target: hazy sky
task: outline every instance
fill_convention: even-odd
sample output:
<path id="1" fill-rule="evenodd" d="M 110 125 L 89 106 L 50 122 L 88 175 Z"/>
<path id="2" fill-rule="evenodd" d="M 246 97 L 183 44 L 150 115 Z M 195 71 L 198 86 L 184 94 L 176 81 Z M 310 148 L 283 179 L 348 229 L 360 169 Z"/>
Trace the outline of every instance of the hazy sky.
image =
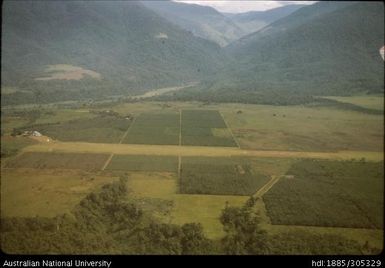
<path id="1" fill-rule="evenodd" d="M 246 0 L 242 1 L 224 0 L 218 0 L 214 1 L 208 0 L 200 0 L 196 1 L 190 0 L 172 0 L 178 2 L 191 3 L 210 6 L 216 9 L 221 12 L 238 13 L 250 11 L 262 11 L 270 9 L 279 7 L 290 4 L 311 4 L 317 1 L 254 1 Z"/>

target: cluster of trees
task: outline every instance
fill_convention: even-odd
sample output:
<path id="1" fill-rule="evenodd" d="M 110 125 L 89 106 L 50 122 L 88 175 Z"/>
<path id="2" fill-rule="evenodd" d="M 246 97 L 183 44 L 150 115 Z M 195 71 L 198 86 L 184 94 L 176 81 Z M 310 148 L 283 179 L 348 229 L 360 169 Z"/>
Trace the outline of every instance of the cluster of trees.
<path id="1" fill-rule="evenodd" d="M 350 103 L 348 103 L 340 102 L 336 100 L 323 98 L 320 97 L 315 99 L 313 103 L 312 103 L 308 105 L 315 106 L 326 106 L 335 108 L 340 109 L 350 110 L 369 114 L 373 114 L 382 115 L 384 111 L 373 109 L 367 108 Z"/>
<path id="2" fill-rule="evenodd" d="M 245 83 L 241 85 L 232 83 L 230 80 L 226 85 L 213 85 L 209 83 L 203 83 L 199 85 L 168 94 L 157 96 L 152 98 L 153 100 L 166 101 L 196 101 L 216 103 L 238 103 L 255 104 L 278 105 L 296 105 L 314 102 L 314 97 L 305 90 L 304 91 L 294 90 L 276 90 L 272 85 L 260 85 L 256 83 L 249 85 Z"/>
<path id="3" fill-rule="evenodd" d="M 238 255 L 259 254 L 268 254 L 267 232 L 260 228 L 260 219 L 253 209 L 256 199 L 251 197 L 243 207 L 226 207 L 223 211 L 220 220 L 224 227 L 226 234 L 226 236 L 222 239 L 223 249 L 226 254 Z"/>
<path id="4" fill-rule="evenodd" d="M 134 245 L 134 253 L 145 254 L 163 254 L 192 255 L 213 254 L 216 250 L 213 242 L 205 237 L 201 224 L 197 223 L 189 223 L 182 226 L 160 223 L 151 223 L 150 225 L 144 228 L 137 233 L 136 233 L 132 242 Z"/>

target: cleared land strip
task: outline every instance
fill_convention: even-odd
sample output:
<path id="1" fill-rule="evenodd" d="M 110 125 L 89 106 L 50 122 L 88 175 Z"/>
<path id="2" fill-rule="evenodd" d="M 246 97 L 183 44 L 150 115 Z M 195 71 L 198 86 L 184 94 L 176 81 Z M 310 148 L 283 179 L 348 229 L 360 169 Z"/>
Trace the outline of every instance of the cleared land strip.
<path id="1" fill-rule="evenodd" d="M 219 113 L 221 116 L 224 122 L 232 137 L 238 148 L 241 148 L 240 145 L 234 135 L 231 129 L 227 123 L 224 117 L 220 111 Z"/>
<path id="2" fill-rule="evenodd" d="M 151 91 L 149 91 L 141 95 L 133 96 L 130 98 L 135 99 L 141 99 L 148 98 L 165 94 L 171 92 L 176 91 L 189 87 L 193 86 L 198 84 L 198 82 L 191 82 L 186 85 L 174 87 L 163 88 L 155 89 Z"/>
<path id="3" fill-rule="evenodd" d="M 128 133 L 131 128 L 132 125 L 134 124 L 137 117 L 135 117 L 130 125 L 127 129 L 126 131 L 121 138 L 119 142 L 119 144 L 122 144 L 123 141 L 126 137 Z"/>
<path id="4" fill-rule="evenodd" d="M 119 142 L 119 144 L 122 144 L 123 141 L 127 135 L 132 125 L 135 123 L 136 117 L 135 117 L 133 121 L 127 129 L 125 133 L 123 135 Z M 114 155 L 114 153 L 111 153 L 109 157 L 106 161 L 102 168 L 102 170 L 105 170 L 108 165 L 111 161 Z"/>
<path id="5" fill-rule="evenodd" d="M 26 152 L 68 152 L 91 153 L 128 154 L 126 155 L 159 155 L 182 156 L 210 156 L 214 157 L 229 156 L 261 157 L 284 158 L 307 158 L 330 159 L 348 160 L 353 158 L 357 159 L 364 158 L 370 161 L 380 161 L 384 159 L 384 152 L 356 151 L 322 152 L 308 152 L 286 151 L 269 151 L 245 150 L 233 147 L 184 146 L 174 145 L 150 145 L 128 144 L 109 144 L 97 143 L 75 142 L 52 142 L 50 143 L 42 143 L 26 147 L 23 151 Z"/>
<path id="6" fill-rule="evenodd" d="M 182 110 L 179 110 L 179 146 L 183 145 L 182 144 Z"/>
<path id="7" fill-rule="evenodd" d="M 109 158 L 107 159 L 102 168 L 102 170 L 105 170 L 108 165 L 112 159 L 114 155 L 115 154 L 110 154 Z"/>
<path id="8" fill-rule="evenodd" d="M 273 185 L 278 181 L 280 177 L 278 176 L 272 176 L 270 180 L 261 188 L 252 196 L 255 198 L 257 198 L 263 196 L 266 192 L 270 190 Z"/>

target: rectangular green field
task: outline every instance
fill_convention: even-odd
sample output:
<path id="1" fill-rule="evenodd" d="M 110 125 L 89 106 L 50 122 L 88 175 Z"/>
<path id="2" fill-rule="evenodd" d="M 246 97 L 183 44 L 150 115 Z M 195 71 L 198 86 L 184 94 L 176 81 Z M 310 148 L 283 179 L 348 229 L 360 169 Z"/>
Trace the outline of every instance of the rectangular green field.
<path id="1" fill-rule="evenodd" d="M 191 126 L 201 128 L 227 128 L 227 127 L 220 113 L 216 110 L 183 110 L 182 113 L 182 128 L 186 126 Z"/>
<path id="2" fill-rule="evenodd" d="M 94 170 L 100 170 L 105 162 L 108 160 L 109 155 L 105 154 L 98 154 L 76 153 L 49 153 L 27 152 L 7 162 L 5 165 L 6 168 L 25 168 L 48 169 L 71 169 Z"/>
<path id="3" fill-rule="evenodd" d="M 180 116 L 178 112 L 170 112 L 164 113 L 144 113 L 138 116 L 133 124 L 130 128 L 127 135 L 123 141 L 123 143 L 130 144 L 142 144 L 165 145 L 179 145 L 180 123 Z"/>
<path id="4" fill-rule="evenodd" d="M 216 110 L 182 110 L 182 124 L 181 129 L 182 141 L 182 145 L 207 146 L 213 146 L 236 147 L 237 145 L 233 138 L 231 133 L 223 119 L 220 113 Z"/>
<path id="5" fill-rule="evenodd" d="M 100 143 L 118 143 L 123 135 L 130 125 L 131 121 L 124 118 L 109 116 L 97 116 L 97 117 L 85 119 L 77 119 L 60 123 L 36 125 L 25 130 L 37 130 L 42 133 L 42 134 L 61 141 L 80 141 Z"/>
<path id="6" fill-rule="evenodd" d="M 114 155 L 111 161 L 105 170 L 130 171 L 137 171 L 160 172 L 172 172 L 176 173 L 178 168 L 178 157 L 172 156 L 157 156 L 135 155 Z"/>
<path id="7" fill-rule="evenodd" d="M 187 194 L 199 194 L 222 195 L 252 195 L 259 189 L 269 180 L 270 177 L 252 168 L 250 163 L 246 159 L 240 158 L 234 158 L 201 157 L 183 157 L 182 159 L 180 185 L 180 193 Z"/>
<path id="8" fill-rule="evenodd" d="M 383 228 L 383 194 L 384 179 L 383 162 L 344 161 L 318 160 L 306 159 L 293 164 L 286 174 L 263 197 L 268 214 L 273 224 L 342 227 L 365 228 L 379 229 Z"/>

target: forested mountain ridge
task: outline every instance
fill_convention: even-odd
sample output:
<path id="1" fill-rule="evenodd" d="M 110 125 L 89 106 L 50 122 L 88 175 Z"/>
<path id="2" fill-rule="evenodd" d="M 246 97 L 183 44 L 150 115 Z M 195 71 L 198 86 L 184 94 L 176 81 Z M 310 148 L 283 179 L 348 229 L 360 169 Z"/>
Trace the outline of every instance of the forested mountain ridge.
<path id="1" fill-rule="evenodd" d="M 297 104 L 312 101 L 314 96 L 335 95 L 347 95 L 355 93 L 383 93 L 384 64 L 377 50 L 384 44 L 384 5 L 378 2 L 321 2 L 294 10 L 299 6 L 280 8 L 286 12 L 293 11 L 289 15 L 279 19 L 266 15 L 278 12 L 273 10 L 258 15 L 275 21 L 258 31 L 234 41 L 224 48 L 213 42 L 197 36 L 197 21 L 202 18 L 202 29 L 212 22 L 207 38 L 222 35 L 224 43 L 241 34 L 242 30 L 229 18 L 211 8 L 164 1 L 159 2 L 105 1 L 5 1 L 3 5 L 2 60 L 2 104 L 39 103 L 73 100 L 102 99 L 108 96 L 120 97 L 141 94 L 146 90 L 170 86 L 178 86 L 192 82 L 201 82 L 196 86 L 162 96 L 156 99 L 281 104 Z M 255 18 L 256 12 L 235 16 L 239 18 Z M 233 37 L 229 39 L 229 33 L 234 33 Z M 188 23 L 184 27 L 181 21 Z M 190 32 L 186 27 L 193 27 Z"/>
<path id="2" fill-rule="evenodd" d="M 3 103 L 33 102 L 37 99 L 42 102 L 101 97 L 108 95 L 127 95 L 153 88 L 172 85 L 179 85 L 186 82 L 199 80 L 203 75 L 208 75 L 220 66 L 224 58 L 218 45 L 214 43 L 195 36 L 167 21 L 138 2 L 124 1 L 119 2 L 113 1 L 4 1 L 3 6 L 2 43 L 2 87 L 12 87 L 11 94 L 4 95 Z M 82 68 L 84 73 L 97 72 L 99 79 L 94 79 L 87 74 L 81 79 L 39 79 L 51 74 L 49 68 L 69 68 L 72 74 Z M 63 72 L 58 75 L 63 78 Z"/>

